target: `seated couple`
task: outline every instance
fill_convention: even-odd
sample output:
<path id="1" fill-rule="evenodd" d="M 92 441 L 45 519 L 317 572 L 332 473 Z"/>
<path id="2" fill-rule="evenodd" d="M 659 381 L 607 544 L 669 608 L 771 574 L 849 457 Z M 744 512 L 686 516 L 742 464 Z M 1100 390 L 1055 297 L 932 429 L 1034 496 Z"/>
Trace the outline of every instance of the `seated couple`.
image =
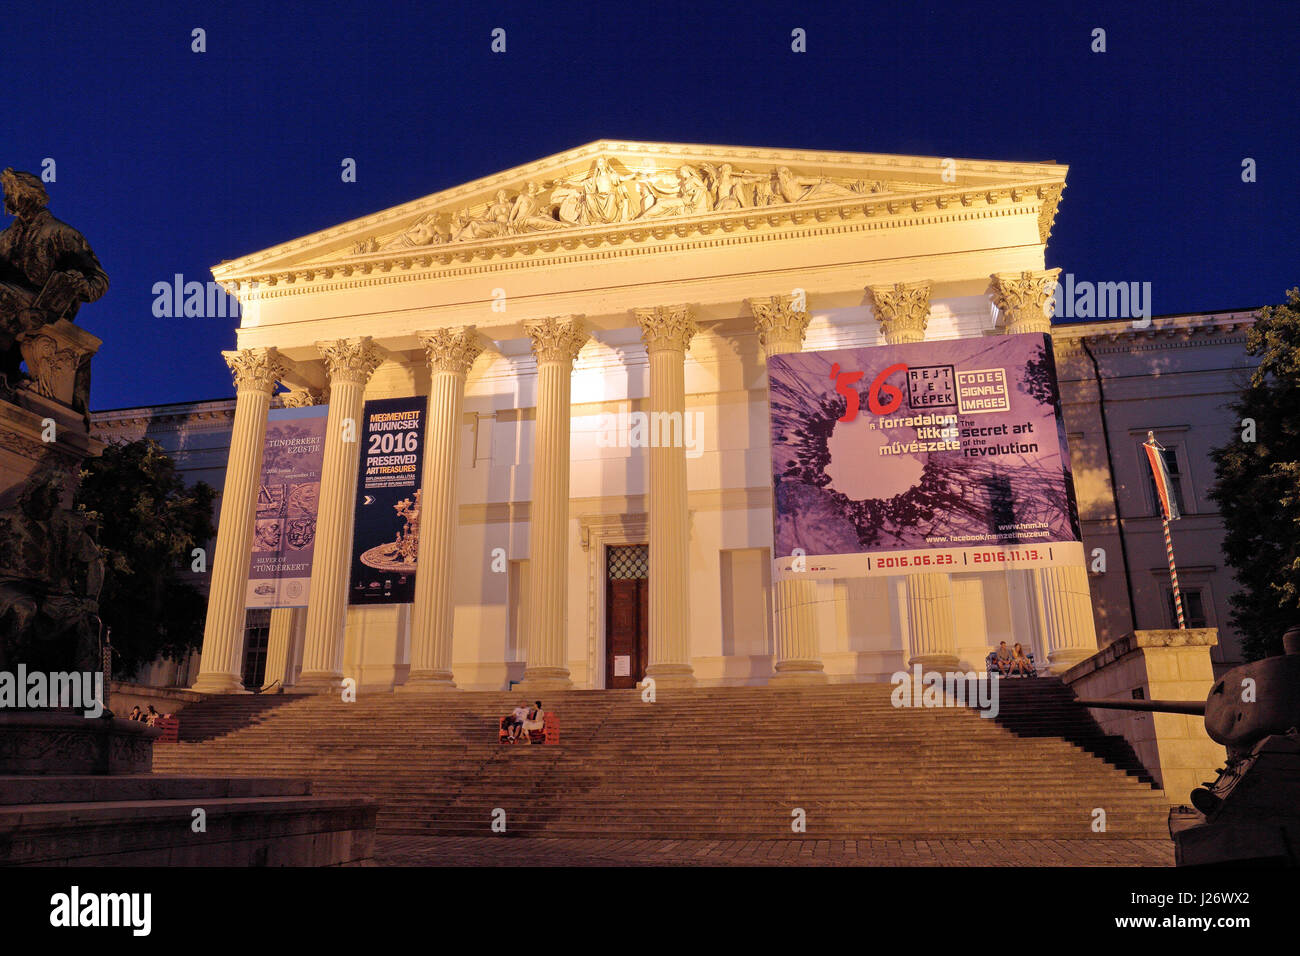
<path id="1" fill-rule="evenodd" d="M 1020 643 L 1015 643 L 1013 650 L 1008 650 L 1006 642 L 1002 641 L 996 651 L 991 655 L 992 663 L 996 665 L 998 672 L 1003 675 L 1010 676 L 1018 674 L 1023 677 L 1035 676 L 1036 672 L 1033 664 L 1025 653 Z"/>
<path id="2" fill-rule="evenodd" d="M 511 744 L 521 738 L 527 743 L 532 744 L 531 734 L 535 732 L 542 732 L 544 728 L 544 714 L 541 701 L 537 699 L 531 707 L 526 702 L 516 707 L 506 719 L 505 726 Z"/>

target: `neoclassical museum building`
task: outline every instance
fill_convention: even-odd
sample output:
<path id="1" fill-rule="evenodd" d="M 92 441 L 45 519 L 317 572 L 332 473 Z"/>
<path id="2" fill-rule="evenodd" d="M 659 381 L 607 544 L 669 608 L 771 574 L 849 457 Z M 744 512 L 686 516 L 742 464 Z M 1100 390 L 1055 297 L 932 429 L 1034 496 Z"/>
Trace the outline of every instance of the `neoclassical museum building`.
<path id="1" fill-rule="evenodd" d="M 325 691 L 349 676 L 366 689 L 628 688 L 647 675 L 662 685 L 882 679 L 912 661 L 934 669 L 981 668 L 990 646 L 1020 642 L 1054 672 L 1097 652 L 1096 592 L 1138 614 L 1163 616 L 1162 580 L 1106 508 L 1144 510 L 1139 445 L 1149 427 L 1177 446 L 1179 422 L 1135 420 L 1119 451 L 1090 435 L 1066 382 L 1094 388 L 1080 340 L 1109 334 L 1112 349 L 1189 337 L 1238 351 L 1246 316 L 1187 318 L 1136 332 L 1127 322 L 1052 327 L 1051 295 L 1058 271 L 1045 269 L 1045 251 L 1066 181 L 1067 166 L 890 155 L 599 141 L 217 265 L 213 276 L 241 305 L 235 348 L 224 353 L 237 391 L 233 405 L 213 402 L 212 421 L 229 433 L 203 648 L 194 689 L 218 693 L 244 687 L 250 622 L 259 612 L 266 656 L 257 682 Z M 1076 470 L 1087 559 L 1090 565 L 819 580 L 775 580 L 767 359 L 784 353 L 1058 330 L 1055 342 L 1069 433 L 1101 466 Z M 415 397 L 424 414 L 420 493 L 406 530 L 417 570 L 409 603 L 349 604 L 364 403 Z M 269 412 L 325 404 L 326 414 L 307 606 L 249 611 L 249 577 Z M 1207 617 L 1224 616 L 1217 566 L 1205 574 Z M 100 413 L 99 436 L 130 433 Z M 1193 514 L 1207 489 L 1184 487 Z M 1204 450 L 1185 447 L 1185 471 Z M 1097 572 L 1095 542 L 1109 551 Z"/>

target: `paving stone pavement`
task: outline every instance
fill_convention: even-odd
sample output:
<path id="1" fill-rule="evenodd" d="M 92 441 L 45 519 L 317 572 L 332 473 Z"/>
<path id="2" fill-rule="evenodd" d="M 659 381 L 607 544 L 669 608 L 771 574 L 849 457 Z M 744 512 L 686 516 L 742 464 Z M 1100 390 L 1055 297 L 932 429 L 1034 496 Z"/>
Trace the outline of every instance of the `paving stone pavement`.
<path id="1" fill-rule="evenodd" d="M 1173 866 L 1173 844 L 1167 840 L 952 840 L 918 841 L 773 840 L 753 841 L 531 838 L 379 836 L 376 841 L 375 863 L 382 866 L 1068 866 Z"/>

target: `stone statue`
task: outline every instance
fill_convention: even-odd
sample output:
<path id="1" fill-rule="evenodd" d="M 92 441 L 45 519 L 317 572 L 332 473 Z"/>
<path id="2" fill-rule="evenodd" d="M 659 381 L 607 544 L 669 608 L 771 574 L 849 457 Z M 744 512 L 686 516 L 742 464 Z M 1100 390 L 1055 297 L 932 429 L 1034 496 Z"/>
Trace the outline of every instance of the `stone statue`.
<path id="1" fill-rule="evenodd" d="M 691 216 L 791 203 L 845 200 L 886 189 L 884 182 L 844 184 L 824 177 L 800 177 L 784 166 L 766 173 L 735 169 L 731 164 L 694 163 L 655 173 L 619 174 L 605 157 L 598 157 L 586 175 L 544 184 L 530 181 L 515 195 L 502 188 L 479 212 L 468 206 L 450 213 L 432 212 L 413 223 L 404 232 L 381 245 L 373 235 L 354 243 L 351 252 L 357 255 L 487 239 L 499 239 L 567 228 Z M 444 233 L 438 225 L 444 215 L 449 219 Z"/>
<path id="2" fill-rule="evenodd" d="M 620 222 L 629 220 L 628 209 L 631 202 L 624 178 L 612 169 L 605 157 L 598 157 L 589 175 L 578 180 L 564 181 L 556 185 L 552 198 L 559 206 L 559 219 L 571 225 L 594 225 Z"/>
<path id="3" fill-rule="evenodd" d="M 655 184 L 649 184 L 652 203 L 643 209 L 642 218 L 649 219 L 687 215 L 696 215 L 713 211 L 713 199 L 698 170 L 690 165 L 683 165 L 677 169 L 677 185 L 675 191 L 668 191 Z"/>
<path id="4" fill-rule="evenodd" d="M 358 243 L 357 252 L 366 253 L 381 249 L 385 251 L 407 248 L 418 248 L 443 243 L 443 238 L 436 229 L 436 214 L 431 214 L 418 220 L 404 232 L 392 240 L 383 245 L 370 248 L 362 248 L 363 244 Z"/>
<path id="5" fill-rule="evenodd" d="M 0 507 L 0 670 L 11 670 L 19 661 L 34 670 L 98 670 L 98 600 L 104 577 L 104 560 L 95 539 L 98 528 L 92 515 L 59 507 L 65 478 L 55 471 L 37 473 L 0 499 L 8 507 Z"/>
<path id="6" fill-rule="evenodd" d="M 38 176 L 7 168 L 0 173 L 5 211 L 17 217 L 0 235 L 0 374 L 10 390 L 17 386 L 22 378 L 20 367 L 23 357 L 20 346 L 24 338 L 62 319 L 73 320 L 81 304 L 99 299 L 107 291 L 109 280 L 82 234 L 51 215 L 47 208 L 49 198 Z M 83 412 L 87 396 L 79 396 Z M 79 404 L 74 397 L 73 408 Z M 88 373 L 85 388 L 88 392 Z"/>
<path id="7" fill-rule="evenodd" d="M 538 231 L 549 231 L 563 227 L 563 223 L 554 217 L 552 204 L 544 204 L 540 199 L 541 187 L 535 182 L 529 182 L 523 191 L 515 199 L 509 218 L 511 231 L 516 234 Z"/>

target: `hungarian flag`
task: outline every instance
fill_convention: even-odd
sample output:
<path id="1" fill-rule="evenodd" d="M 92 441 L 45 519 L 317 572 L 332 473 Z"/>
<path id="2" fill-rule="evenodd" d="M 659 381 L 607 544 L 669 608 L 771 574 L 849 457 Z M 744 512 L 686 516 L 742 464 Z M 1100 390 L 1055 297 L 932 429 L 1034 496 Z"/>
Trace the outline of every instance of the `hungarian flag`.
<path id="1" fill-rule="evenodd" d="M 1148 431 L 1148 441 L 1143 444 L 1152 473 L 1164 520 L 1175 520 L 1180 518 L 1171 480 L 1163 454 L 1165 449 L 1155 438 L 1153 432 Z"/>

